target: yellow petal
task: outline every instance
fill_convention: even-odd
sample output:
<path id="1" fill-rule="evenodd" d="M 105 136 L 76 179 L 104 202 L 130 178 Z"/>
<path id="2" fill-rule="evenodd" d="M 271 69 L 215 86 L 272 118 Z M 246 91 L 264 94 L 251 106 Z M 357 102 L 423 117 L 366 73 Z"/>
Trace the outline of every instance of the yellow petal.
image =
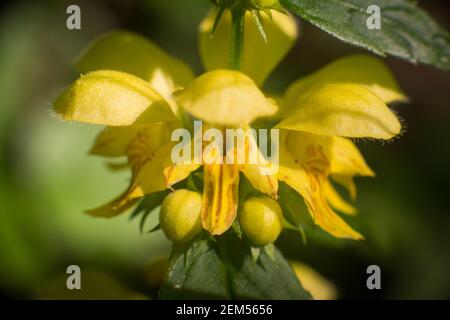
<path id="1" fill-rule="evenodd" d="M 88 211 L 87 213 L 94 216 L 112 217 L 126 210 L 136 203 L 137 199 L 147 194 L 163 190 L 169 187 L 173 184 L 187 177 L 191 171 L 195 170 L 198 166 L 188 171 L 181 165 L 170 169 L 171 161 L 170 157 L 173 143 L 167 143 L 162 147 L 157 150 L 152 149 L 155 147 L 150 141 L 151 137 L 144 135 L 138 133 L 127 146 L 124 151 L 128 157 L 128 164 L 132 170 L 132 178 L 129 188 L 121 195 L 112 201 L 98 208 Z M 181 174 L 185 174 L 184 178 Z"/>
<path id="2" fill-rule="evenodd" d="M 89 210 L 86 212 L 90 215 L 98 217 L 104 217 L 108 218 L 113 217 L 125 211 L 131 207 L 136 203 L 138 199 L 144 195 L 141 188 L 136 184 L 136 179 L 137 173 L 140 169 L 140 165 L 146 161 L 150 161 L 154 155 L 138 155 L 131 152 L 128 156 L 128 165 L 131 166 L 132 172 L 132 176 L 130 186 L 119 196 L 113 200 L 104 205 L 94 209 Z M 140 158 L 138 162 L 136 158 Z M 133 143 L 134 141 L 130 142 Z"/>
<path id="3" fill-rule="evenodd" d="M 322 182 L 322 178 L 320 178 L 301 165 L 299 160 L 295 158 L 284 149 L 284 147 L 280 146 L 280 166 L 278 174 L 279 180 L 284 181 L 300 194 L 303 198 L 310 214 L 314 222 L 324 230 L 334 236 L 339 238 L 362 239 L 362 236 L 354 230 L 330 208 L 325 197 Z"/>
<path id="4" fill-rule="evenodd" d="M 354 143 L 350 139 L 337 137 L 333 137 L 332 154 L 330 172 L 334 174 L 349 176 L 364 176 L 373 177 L 376 175 L 369 166 L 368 166 L 360 152 Z"/>
<path id="5" fill-rule="evenodd" d="M 93 146 L 90 151 L 91 154 L 111 157 L 126 156 L 126 149 L 132 140 L 133 141 L 137 137 L 147 145 L 147 149 L 151 151 L 155 151 L 170 141 L 170 136 L 171 132 L 167 123 L 156 123 L 156 124 L 137 126 L 111 127 L 106 127 L 98 136 Z"/>
<path id="6" fill-rule="evenodd" d="M 162 165 L 164 169 L 163 172 L 165 180 L 166 186 L 169 187 L 187 178 L 190 174 L 192 172 L 196 170 L 200 167 L 201 159 L 195 158 L 198 156 L 195 152 L 195 138 L 189 142 L 191 143 L 187 146 L 190 147 L 191 157 L 186 164 L 183 161 L 175 162 L 172 159 L 172 154 L 166 158 Z M 172 142 L 168 147 L 171 153 L 176 143 L 177 142 Z"/>
<path id="7" fill-rule="evenodd" d="M 129 145 L 126 150 L 128 161 L 133 173 L 129 189 L 130 190 L 126 197 L 131 200 L 135 198 L 145 196 L 143 195 L 148 194 L 166 189 L 168 186 L 164 172 L 166 164 L 170 159 L 171 150 L 173 145 L 169 143 L 154 152 L 150 150 L 147 143 L 138 137 L 136 137 Z"/>
<path id="8" fill-rule="evenodd" d="M 397 118 L 384 103 L 381 99 L 364 86 L 342 83 L 329 85 L 323 87 L 298 100 L 289 110 L 285 117 L 278 125 L 279 128 L 302 131 L 321 135 L 351 137 L 367 137 L 383 139 L 389 139 L 401 132 L 401 125 Z"/>
<path id="9" fill-rule="evenodd" d="M 241 170 L 242 172 L 250 182 L 254 188 L 261 192 L 266 194 L 271 197 L 276 199 L 278 197 L 277 192 L 278 194 L 278 181 L 275 175 L 262 175 L 261 172 L 261 166 L 252 164 L 242 165 Z"/>
<path id="10" fill-rule="evenodd" d="M 315 270 L 309 266 L 303 263 L 299 262 L 289 262 L 294 271 L 297 278 L 301 283 L 304 288 L 311 294 L 314 300 L 336 300 L 338 296 L 338 291 L 334 283 L 331 282 L 325 278 L 319 273 Z"/>
<path id="11" fill-rule="evenodd" d="M 359 233 L 354 230 L 336 213 L 330 208 L 324 193 L 324 179 L 317 176 L 310 176 L 313 195 L 313 203 L 312 208 L 314 208 L 313 219 L 317 225 L 332 235 L 338 238 L 343 238 L 359 240 L 364 238 Z"/>
<path id="12" fill-rule="evenodd" d="M 114 31 L 101 36 L 92 43 L 83 54 L 76 65 L 79 70 L 83 73 L 99 70 L 110 69 L 130 73 L 146 81 L 164 97 L 171 94 L 177 87 L 187 85 L 193 78 L 193 73 L 184 63 L 164 52 L 153 43 L 144 37 L 134 33 L 123 31 Z"/>
<path id="13" fill-rule="evenodd" d="M 295 19 L 286 14 L 271 10 L 272 20 L 266 14 L 261 12 L 262 19 L 267 38 L 268 43 L 266 43 L 260 33 L 250 12 L 247 12 L 245 18 L 245 27 L 242 58 L 241 65 L 241 71 L 248 75 L 260 86 L 285 56 L 294 44 L 297 37 L 297 28 Z M 205 69 L 210 70 L 229 68 L 230 64 L 230 53 L 231 13 L 227 10 L 224 12 L 221 20 L 212 38 L 211 33 L 217 12 L 213 9 L 203 21 L 200 26 L 199 44 L 200 48 L 200 53 Z"/>
<path id="14" fill-rule="evenodd" d="M 374 174 L 353 142 L 346 138 L 325 136 L 312 134 L 296 131 L 287 131 L 286 148 L 292 154 L 302 163 L 315 170 L 328 173 L 350 176 L 374 176 Z"/>
<path id="15" fill-rule="evenodd" d="M 201 216 L 203 228 L 215 235 L 219 235 L 225 232 L 232 224 L 236 216 L 237 211 L 239 180 L 239 172 L 235 165 L 212 164 L 214 165 L 204 165 L 204 189 Z"/>
<path id="16" fill-rule="evenodd" d="M 334 61 L 317 72 L 303 79 L 298 80 L 289 87 L 284 98 L 283 107 L 288 108 L 297 102 L 301 98 L 317 90 L 326 85 L 336 83 L 348 83 L 362 85 L 370 90 L 386 103 L 390 103 L 396 101 L 403 101 L 407 100 L 406 96 L 402 93 L 393 75 L 381 60 L 368 55 L 352 55 Z"/>
<path id="17" fill-rule="evenodd" d="M 313 209 L 309 207 L 312 205 L 312 195 L 310 181 L 306 167 L 301 164 L 299 160 L 295 159 L 285 148 L 282 143 L 280 146 L 280 165 L 279 170 L 277 175 L 279 180 L 285 182 L 300 194 L 304 199 L 305 203 L 310 211 Z"/>
<path id="18" fill-rule="evenodd" d="M 201 166 L 197 164 L 177 164 L 173 165 L 165 166 L 164 171 L 164 175 L 167 187 L 170 187 L 178 182 L 179 182 L 187 178 L 190 174 L 191 173 L 196 170 Z"/>
<path id="19" fill-rule="evenodd" d="M 54 109 L 59 116 L 65 120 L 112 126 L 126 126 L 134 123 L 145 124 L 167 121 L 173 121 L 177 119 L 164 99 L 145 81 L 130 74 L 116 71 L 104 70 L 100 71 L 95 71 L 82 76 L 54 102 Z"/>
<path id="20" fill-rule="evenodd" d="M 139 188 L 134 187 L 130 187 L 121 195 L 110 202 L 97 208 L 85 211 L 86 213 L 92 216 L 99 217 L 110 218 L 118 215 L 130 208 L 137 203 L 139 197 L 142 197 L 142 194 Z"/>
<path id="21" fill-rule="evenodd" d="M 247 76 L 237 71 L 227 70 L 216 70 L 204 74 L 197 78 L 184 90 L 177 96 L 177 100 L 183 108 L 194 116 L 207 122 L 214 124 L 234 126 L 240 126 L 244 124 L 249 123 L 259 117 L 270 116 L 277 112 L 277 108 L 273 101 L 266 98 L 251 79 Z"/>
<path id="22" fill-rule="evenodd" d="M 266 159 L 264 157 L 259 149 L 254 136 L 250 135 L 241 146 L 238 146 L 244 154 L 247 160 L 250 158 L 250 153 L 257 149 L 257 163 L 250 163 L 250 161 L 246 161 L 245 163 L 239 166 L 240 170 L 246 177 L 249 180 L 253 187 L 261 192 L 266 194 L 271 197 L 276 199 L 278 196 L 278 182 L 273 165 Z"/>
<path id="23" fill-rule="evenodd" d="M 144 194 L 160 191 L 170 187 L 174 184 L 188 177 L 191 172 L 196 170 L 201 165 L 195 164 L 176 164 L 171 161 L 171 153 L 174 143 L 171 143 L 166 145 L 154 153 L 154 157 L 152 157 L 150 161 L 145 161 L 145 162 L 137 160 L 140 164 L 135 181 L 135 184 L 139 186 Z"/>
<path id="24" fill-rule="evenodd" d="M 165 165 L 170 158 L 172 145 L 168 144 L 160 149 L 154 153 L 154 157 L 150 159 L 150 161 L 141 162 L 141 163 L 136 173 L 135 185 L 139 185 L 145 195 L 146 194 L 164 190 L 168 187 L 164 173 Z"/>
<path id="25" fill-rule="evenodd" d="M 349 176 L 348 176 L 333 174 L 331 176 L 334 181 L 342 186 L 347 190 L 349 194 L 351 199 L 354 200 L 356 199 L 357 191 L 355 183 L 353 177 Z"/>
<path id="26" fill-rule="evenodd" d="M 344 200 L 339 194 L 328 179 L 324 182 L 324 188 L 325 196 L 329 204 L 335 209 L 343 213 L 351 215 L 355 215 L 357 212 L 356 208 L 351 205 Z"/>

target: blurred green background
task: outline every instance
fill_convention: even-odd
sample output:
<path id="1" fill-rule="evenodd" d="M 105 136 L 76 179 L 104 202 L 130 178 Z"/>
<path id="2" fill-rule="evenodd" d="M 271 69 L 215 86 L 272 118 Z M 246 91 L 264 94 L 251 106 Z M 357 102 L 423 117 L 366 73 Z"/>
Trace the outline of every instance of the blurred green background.
<path id="1" fill-rule="evenodd" d="M 88 156 L 87 151 L 100 127 L 63 123 L 51 116 L 51 103 L 60 90 L 78 75 L 70 64 L 92 39 L 108 30 L 123 28 L 144 34 L 172 54 L 188 62 L 198 75 L 201 71 L 196 38 L 198 24 L 209 8 L 207 0 L 77 1 L 47 1 L 7 1 L 2 3 L 0 38 L 0 295 L 7 298 L 154 298 L 164 265 L 159 260 L 168 256 L 171 246 L 161 233 L 139 234 L 138 221 L 130 221 L 127 214 L 110 220 L 96 219 L 83 214 L 83 210 L 97 206 L 119 193 L 127 184 L 128 172 L 111 174 L 99 158 Z M 411 104 L 393 106 L 404 122 L 406 130 L 402 136 L 389 143 L 360 141 L 360 146 L 368 162 L 377 174 L 376 179 L 358 179 L 359 193 L 357 203 L 360 214 L 350 222 L 367 237 L 365 242 L 354 242 L 321 237 L 309 239 L 305 246 L 297 235 L 286 233 L 277 242 L 288 259 L 304 261 L 337 286 L 339 298 L 392 298 L 435 299 L 450 298 L 450 186 L 450 73 L 389 58 L 387 62 L 397 77 L 401 86 L 411 99 Z M 267 91 L 281 93 L 290 82 L 343 55 L 362 51 L 342 43 L 308 24 L 299 21 L 301 37 L 294 49 L 272 76 L 266 86 Z M 450 30 L 450 7 L 448 1 L 422 1 L 420 5 Z M 65 286 L 67 265 L 78 264 L 82 271 L 82 290 L 76 293 L 68 291 Z M 366 287 L 366 267 L 371 264 L 380 265 L 382 272 L 382 290 L 369 291 Z M 66 30 L 66 9 L 71 3 L 81 6 L 82 30 Z M 149 227 L 157 224 L 155 215 L 148 222 Z"/>

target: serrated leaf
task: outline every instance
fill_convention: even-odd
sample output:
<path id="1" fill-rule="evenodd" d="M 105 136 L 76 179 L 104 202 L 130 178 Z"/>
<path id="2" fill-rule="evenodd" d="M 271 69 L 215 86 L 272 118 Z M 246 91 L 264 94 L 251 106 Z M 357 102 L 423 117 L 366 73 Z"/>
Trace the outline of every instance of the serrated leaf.
<path id="1" fill-rule="evenodd" d="M 227 262 L 227 266 L 230 290 L 234 299 L 297 299 L 302 300 L 311 298 L 310 294 L 303 288 L 291 268 L 278 249 L 271 245 L 264 247 L 264 250 L 260 250 L 257 263 L 254 262 L 250 248 L 246 242 L 233 237 L 229 234 L 225 235 L 227 252 L 224 254 L 222 248 L 222 259 L 228 257 Z"/>
<path id="2" fill-rule="evenodd" d="M 288 263 L 274 246 L 259 251 L 257 262 L 255 262 L 255 253 L 245 241 L 238 239 L 233 232 L 228 232 L 216 242 L 206 239 L 200 239 L 194 242 L 173 258 L 166 280 L 160 291 L 160 299 L 209 299 L 213 298 L 228 299 L 308 299 L 312 298 L 302 287 Z"/>
<path id="3" fill-rule="evenodd" d="M 450 70 L 450 34 L 439 26 L 425 11 L 417 7 L 415 3 L 405 0 L 280 0 L 281 4 L 287 9 L 336 37 L 351 44 L 365 48 L 382 56 L 391 55 L 416 63 L 421 63 L 435 66 L 442 69 Z M 367 28 L 367 20 L 373 13 L 367 10 L 370 5 L 377 5 L 381 10 L 381 29 L 371 29 Z"/>
<path id="4" fill-rule="evenodd" d="M 211 240 L 204 239 L 192 243 L 190 247 L 186 248 L 182 253 L 173 258 L 167 277 L 160 291 L 160 299 L 199 299 L 203 298 L 214 299 L 229 299 L 229 296 L 226 272 L 215 249 L 215 245 Z"/>

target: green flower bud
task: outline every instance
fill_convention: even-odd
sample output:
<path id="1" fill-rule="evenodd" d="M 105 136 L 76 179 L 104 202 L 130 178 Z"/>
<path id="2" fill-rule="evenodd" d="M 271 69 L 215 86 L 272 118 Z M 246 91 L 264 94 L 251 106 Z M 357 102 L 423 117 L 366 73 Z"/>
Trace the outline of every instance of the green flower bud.
<path id="1" fill-rule="evenodd" d="M 283 226 L 282 210 L 277 202 L 269 197 L 260 196 L 258 197 L 251 197 L 244 202 L 240 215 L 240 225 L 246 237 L 255 245 L 262 246 L 274 242 L 278 237 L 282 230 Z"/>
<path id="2" fill-rule="evenodd" d="M 199 193 L 185 189 L 180 189 L 168 195 L 162 203 L 160 213 L 160 224 L 161 228 L 168 239 L 175 242 L 186 242 L 190 240 L 202 231 L 201 214 L 202 197 Z"/>

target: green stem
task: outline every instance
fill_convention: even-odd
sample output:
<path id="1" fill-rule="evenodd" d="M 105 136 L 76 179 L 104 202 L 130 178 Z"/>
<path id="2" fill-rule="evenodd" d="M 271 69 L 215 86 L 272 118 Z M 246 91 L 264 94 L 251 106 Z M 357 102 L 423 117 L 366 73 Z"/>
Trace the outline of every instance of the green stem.
<path id="1" fill-rule="evenodd" d="M 244 29 L 245 23 L 245 10 L 240 7 L 236 7 L 231 10 L 232 18 L 232 25 L 230 57 L 230 67 L 236 70 L 240 70 L 241 66 L 241 60 L 243 48 Z"/>

